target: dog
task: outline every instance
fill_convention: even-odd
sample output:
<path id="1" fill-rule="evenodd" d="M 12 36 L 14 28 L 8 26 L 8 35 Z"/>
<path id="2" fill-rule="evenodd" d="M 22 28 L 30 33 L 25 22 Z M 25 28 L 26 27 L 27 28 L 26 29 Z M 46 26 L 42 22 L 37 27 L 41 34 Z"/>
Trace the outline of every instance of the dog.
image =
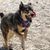
<path id="1" fill-rule="evenodd" d="M 24 43 L 25 40 L 27 36 L 28 28 L 29 28 L 32 21 L 32 18 L 36 16 L 36 13 L 34 12 L 32 7 L 31 6 L 32 4 L 31 3 L 25 4 L 24 4 L 21 2 L 19 6 L 19 10 L 18 10 L 14 13 L 10 13 L 6 15 L 5 15 L 2 13 L 0 13 L 1 19 L 1 29 L 4 39 L 5 42 L 4 47 L 7 48 L 8 46 L 7 42 L 8 40 L 8 33 L 10 37 L 11 33 L 9 33 L 10 31 L 8 30 L 10 30 L 16 33 L 16 36 L 18 34 L 21 40 L 22 49 L 25 50 Z M 8 49 L 10 50 L 10 48 Z M 11 35 L 11 37 L 12 37 L 12 36 Z M 9 39 L 10 39 L 10 38 L 9 37 Z"/>

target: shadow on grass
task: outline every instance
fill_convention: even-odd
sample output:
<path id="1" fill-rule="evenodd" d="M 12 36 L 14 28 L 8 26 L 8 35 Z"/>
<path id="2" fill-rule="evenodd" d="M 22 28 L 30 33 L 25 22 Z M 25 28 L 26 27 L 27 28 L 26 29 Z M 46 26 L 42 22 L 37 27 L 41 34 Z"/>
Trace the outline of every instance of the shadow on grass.
<path id="1" fill-rule="evenodd" d="M 8 48 L 10 49 L 3 47 L 1 47 L 0 50 L 14 50 L 12 48 Z"/>
<path id="2" fill-rule="evenodd" d="M 8 48 L 1 47 L 0 50 L 8 50 Z"/>

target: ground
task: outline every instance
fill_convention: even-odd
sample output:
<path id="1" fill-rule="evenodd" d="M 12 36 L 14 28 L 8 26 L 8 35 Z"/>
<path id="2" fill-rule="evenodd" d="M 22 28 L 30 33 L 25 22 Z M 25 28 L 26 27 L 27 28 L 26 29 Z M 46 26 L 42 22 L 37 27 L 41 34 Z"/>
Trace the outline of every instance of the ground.
<path id="1" fill-rule="evenodd" d="M 33 20 L 28 32 L 27 39 L 25 42 L 25 49 L 28 50 L 50 50 L 50 0 L 29 0 L 25 1 L 27 0 L 22 0 L 24 4 L 25 3 L 31 2 L 34 10 L 36 12 L 36 16 L 37 17 L 33 18 Z M 21 0 L 0 0 L 0 12 L 3 12 L 5 14 L 12 13 L 10 12 L 14 13 L 18 8 Z M 22 50 L 20 44 L 21 44 L 19 39 L 15 34 L 10 41 L 10 43 L 11 43 L 14 50 Z M 1 29 L 0 31 L 0 46 L 1 48 L 4 42 L 2 35 Z M 1 21 L 1 20 L 0 19 L 0 21 Z"/>

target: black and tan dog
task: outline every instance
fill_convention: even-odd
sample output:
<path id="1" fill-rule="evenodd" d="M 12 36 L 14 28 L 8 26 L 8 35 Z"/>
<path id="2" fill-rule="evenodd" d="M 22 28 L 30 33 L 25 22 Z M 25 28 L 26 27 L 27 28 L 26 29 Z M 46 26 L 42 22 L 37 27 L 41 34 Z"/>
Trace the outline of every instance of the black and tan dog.
<path id="1" fill-rule="evenodd" d="M 24 47 L 24 41 L 27 35 L 27 29 L 30 25 L 32 21 L 32 18 L 36 15 L 31 6 L 31 3 L 30 3 L 26 5 L 24 5 L 21 1 L 20 7 L 19 5 L 19 10 L 15 13 L 11 13 L 7 15 L 5 15 L 2 13 L 0 13 L 1 18 L 2 16 L 1 25 L 1 29 L 4 39 L 5 43 L 4 47 L 8 47 L 7 43 L 8 39 L 8 36 L 10 40 L 10 37 L 13 37 L 9 35 L 13 34 L 14 33 L 10 33 L 9 34 L 10 30 L 16 33 L 16 36 L 18 34 L 22 42 L 21 42 L 23 50 L 25 50 Z"/>

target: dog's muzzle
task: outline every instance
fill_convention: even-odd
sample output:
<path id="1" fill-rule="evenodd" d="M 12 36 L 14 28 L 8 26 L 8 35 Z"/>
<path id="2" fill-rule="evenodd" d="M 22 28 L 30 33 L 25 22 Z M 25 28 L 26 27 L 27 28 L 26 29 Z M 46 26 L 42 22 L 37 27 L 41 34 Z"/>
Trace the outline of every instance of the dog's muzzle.
<path id="1" fill-rule="evenodd" d="M 30 13 L 31 17 L 35 17 L 36 15 L 37 14 L 33 11 Z"/>

